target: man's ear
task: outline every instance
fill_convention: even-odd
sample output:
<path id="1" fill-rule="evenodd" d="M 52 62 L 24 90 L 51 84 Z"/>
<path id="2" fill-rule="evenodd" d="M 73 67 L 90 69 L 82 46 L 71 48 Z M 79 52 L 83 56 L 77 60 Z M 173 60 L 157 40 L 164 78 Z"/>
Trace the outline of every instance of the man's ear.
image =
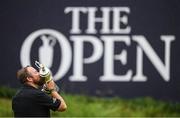
<path id="1" fill-rule="evenodd" d="M 27 81 L 32 82 L 33 81 L 31 77 L 27 77 Z"/>

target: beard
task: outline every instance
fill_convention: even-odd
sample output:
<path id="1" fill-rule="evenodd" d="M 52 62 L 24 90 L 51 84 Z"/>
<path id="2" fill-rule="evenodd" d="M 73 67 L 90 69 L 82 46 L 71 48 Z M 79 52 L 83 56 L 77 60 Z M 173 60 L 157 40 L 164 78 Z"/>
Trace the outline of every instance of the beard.
<path id="1" fill-rule="evenodd" d="M 39 86 L 41 86 L 45 84 L 45 79 L 44 79 L 40 77 L 39 81 L 34 81 L 35 84 Z"/>

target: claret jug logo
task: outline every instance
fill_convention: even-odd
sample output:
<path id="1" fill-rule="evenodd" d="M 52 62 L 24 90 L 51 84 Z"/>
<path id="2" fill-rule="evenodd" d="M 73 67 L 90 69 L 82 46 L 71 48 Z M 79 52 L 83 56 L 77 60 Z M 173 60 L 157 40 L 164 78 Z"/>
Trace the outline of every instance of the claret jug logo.
<path id="1" fill-rule="evenodd" d="M 103 73 L 98 79 L 102 82 L 127 82 L 131 81 L 136 82 L 144 82 L 148 80 L 148 76 L 144 75 L 143 70 L 144 67 L 143 62 L 144 55 L 148 58 L 152 65 L 161 77 L 163 81 L 168 82 L 170 81 L 170 70 L 171 48 L 171 44 L 175 39 L 175 35 L 159 35 L 161 41 L 164 46 L 164 55 L 163 59 L 160 58 L 158 53 L 154 50 L 153 45 L 150 44 L 145 36 L 141 35 L 130 35 L 132 29 L 128 22 L 128 17 L 131 12 L 130 7 L 66 7 L 64 10 L 65 15 L 71 16 L 71 26 L 69 32 L 69 36 L 67 37 L 59 31 L 52 29 L 40 29 L 31 33 L 24 41 L 21 50 L 20 54 L 20 58 L 22 66 L 29 65 L 31 60 L 30 53 L 33 43 L 37 38 L 40 38 L 42 42 L 42 46 L 39 47 L 39 51 L 37 52 L 39 56 L 39 61 L 44 64 L 51 69 L 52 65 L 54 52 L 54 45 L 58 43 L 60 45 L 61 57 L 61 61 L 59 66 L 57 72 L 53 75 L 55 80 L 58 80 L 66 75 L 72 64 L 72 75 L 70 75 L 69 80 L 73 82 L 83 82 L 87 81 L 88 77 L 84 73 L 84 65 L 89 64 L 96 63 L 98 60 L 103 59 L 103 63 L 102 67 Z M 128 51 L 126 49 L 122 49 L 120 54 L 115 54 L 115 44 L 120 43 L 125 45 L 130 49 L 132 45 L 132 41 L 136 43 L 136 52 L 134 55 L 134 60 L 136 60 L 136 70 L 132 70 L 129 66 L 125 74 L 115 74 L 115 65 L 114 61 L 119 61 L 123 66 L 127 66 Z M 90 43 L 93 48 L 93 53 L 88 57 L 84 57 L 85 48 L 84 43 Z M 86 18 L 87 26 L 82 25 L 81 21 L 85 20 Z M 97 29 L 96 25 L 101 25 L 101 29 Z M 102 14 L 101 16 L 97 16 L 97 12 Z M 71 48 L 70 42 L 74 45 Z M 92 73 L 96 74 L 99 72 L 94 72 Z"/>
<path id="2" fill-rule="evenodd" d="M 69 43 L 65 36 L 61 34 L 61 33 L 51 29 L 41 29 L 43 30 L 39 30 L 32 33 L 26 38 L 22 46 L 20 54 L 20 58 L 22 66 L 30 65 L 31 60 L 30 55 L 31 48 L 33 43 L 39 36 L 43 43 L 42 45 L 39 49 L 39 61 L 44 64 L 49 68 L 51 68 L 53 59 L 53 54 L 54 49 L 53 47 L 57 41 L 60 45 L 62 51 L 61 51 L 63 56 L 62 57 L 60 65 L 57 72 L 54 76 L 54 79 L 57 80 L 61 78 L 65 75 L 69 68 L 71 63 L 71 57 L 72 59 L 71 52 L 71 48 Z"/>

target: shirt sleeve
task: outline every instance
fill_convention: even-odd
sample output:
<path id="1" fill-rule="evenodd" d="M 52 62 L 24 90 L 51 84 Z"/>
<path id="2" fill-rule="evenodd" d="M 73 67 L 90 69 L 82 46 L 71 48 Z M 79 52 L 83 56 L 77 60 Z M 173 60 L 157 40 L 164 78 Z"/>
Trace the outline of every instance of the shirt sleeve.
<path id="1" fill-rule="evenodd" d="M 38 93 L 36 97 L 38 98 L 36 98 L 37 104 L 44 106 L 54 111 L 58 109 L 60 104 L 61 104 L 61 101 L 57 99 L 51 97 L 45 93 L 41 91 L 39 92 Z"/>

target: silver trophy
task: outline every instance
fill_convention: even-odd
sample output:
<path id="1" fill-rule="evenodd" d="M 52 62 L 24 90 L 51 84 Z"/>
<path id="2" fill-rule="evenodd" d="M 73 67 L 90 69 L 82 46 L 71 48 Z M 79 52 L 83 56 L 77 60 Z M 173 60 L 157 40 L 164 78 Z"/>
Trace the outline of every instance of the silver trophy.
<path id="1" fill-rule="evenodd" d="M 35 61 L 36 68 L 37 66 L 39 69 L 40 77 L 45 80 L 46 83 L 50 82 L 52 79 L 52 75 L 49 69 L 45 66 L 39 62 L 37 61 Z M 46 90 L 46 84 L 44 84 L 43 88 L 43 92 L 44 90 L 46 93 L 47 88 Z M 55 90 L 58 91 L 59 91 L 59 87 L 55 84 Z"/>

